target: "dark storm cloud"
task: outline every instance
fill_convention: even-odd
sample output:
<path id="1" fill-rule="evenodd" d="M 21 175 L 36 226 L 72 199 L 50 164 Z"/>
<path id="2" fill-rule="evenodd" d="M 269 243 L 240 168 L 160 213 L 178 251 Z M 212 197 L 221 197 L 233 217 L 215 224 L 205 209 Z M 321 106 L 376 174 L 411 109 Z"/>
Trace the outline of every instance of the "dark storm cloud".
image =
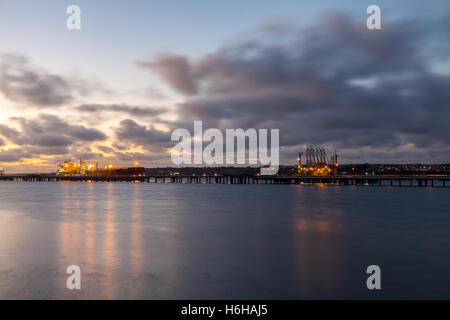
<path id="1" fill-rule="evenodd" d="M 306 144 L 323 145 L 340 151 L 344 160 L 376 161 L 380 160 L 403 161 L 407 159 L 445 161 L 449 160 L 450 129 L 450 75 L 433 73 L 430 64 L 436 62 L 450 62 L 450 47 L 444 42 L 436 42 L 445 32 L 444 24 L 427 25 L 412 19 L 392 21 L 383 20 L 383 30 L 367 30 L 364 20 L 357 21 L 338 12 L 326 12 L 314 26 L 295 30 L 287 41 L 279 42 L 270 37 L 261 39 L 261 35 L 237 44 L 232 44 L 194 60 L 178 55 L 166 54 L 146 63 L 140 62 L 166 81 L 168 85 L 186 95 L 186 101 L 178 105 L 179 121 L 178 126 L 191 128 L 194 120 L 204 120 L 204 127 L 233 128 L 279 128 L 284 159 L 288 160 Z M 176 57 L 177 63 L 170 63 L 168 57 Z"/>
<path id="2" fill-rule="evenodd" d="M 162 114 L 166 112 L 166 110 L 159 108 L 139 107 L 135 106 L 121 105 L 116 105 L 88 104 L 84 104 L 77 107 L 76 108 L 77 111 L 85 113 L 96 113 L 107 112 L 122 113 L 137 117 L 155 117 Z"/>

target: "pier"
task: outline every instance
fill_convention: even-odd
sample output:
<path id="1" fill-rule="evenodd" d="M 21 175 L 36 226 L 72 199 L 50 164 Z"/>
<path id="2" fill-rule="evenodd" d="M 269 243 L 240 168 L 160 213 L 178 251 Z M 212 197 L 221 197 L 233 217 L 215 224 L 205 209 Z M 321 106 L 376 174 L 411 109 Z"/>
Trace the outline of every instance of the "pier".
<path id="1" fill-rule="evenodd" d="M 316 184 L 325 185 L 348 186 L 378 186 L 401 187 L 436 187 L 445 188 L 450 187 L 450 176 L 427 176 L 423 175 L 411 176 L 266 176 L 244 175 L 214 175 L 198 176 L 176 175 L 156 175 L 150 176 L 146 175 L 138 176 L 123 175 L 117 176 L 88 176 L 84 175 L 76 176 L 72 175 L 68 176 L 48 174 L 12 174 L 0 176 L 0 181 L 25 182 L 60 182 L 67 181 L 90 182 L 130 182 L 153 183 L 192 184 L 266 184 L 289 185 L 295 184 L 312 185 Z"/>

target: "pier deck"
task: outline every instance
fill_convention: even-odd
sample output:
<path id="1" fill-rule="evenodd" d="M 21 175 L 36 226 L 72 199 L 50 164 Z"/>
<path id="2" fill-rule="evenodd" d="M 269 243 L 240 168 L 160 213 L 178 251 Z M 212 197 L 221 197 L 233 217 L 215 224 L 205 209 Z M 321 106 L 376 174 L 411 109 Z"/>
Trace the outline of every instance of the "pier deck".
<path id="1" fill-rule="evenodd" d="M 171 175 L 163 176 L 157 175 L 147 176 L 65 176 L 47 174 L 10 174 L 10 175 L 0 175 L 0 181 L 33 182 L 42 181 L 52 182 L 71 181 L 100 182 L 134 182 L 157 183 L 208 184 L 316 184 L 350 186 L 381 186 L 404 187 L 439 187 L 443 188 L 450 187 L 450 176 L 362 176 L 328 176 L 324 177 L 314 176 L 265 176 L 243 175 L 200 176 Z"/>

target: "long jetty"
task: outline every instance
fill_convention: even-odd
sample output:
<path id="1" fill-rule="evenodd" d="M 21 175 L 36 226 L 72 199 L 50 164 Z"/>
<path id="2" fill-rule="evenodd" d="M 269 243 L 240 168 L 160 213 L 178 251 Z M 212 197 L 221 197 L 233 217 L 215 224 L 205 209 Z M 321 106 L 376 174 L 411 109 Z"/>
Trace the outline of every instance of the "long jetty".
<path id="1" fill-rule="evenodd" d="M 450 176 L 428 176 L 424 175 L 410 176 L 349 176 L 345 175 L 341 176 L 272 176 L 238 175 L 226 174 L 218 176 L 214 175 L 199 176 L 179 175 L 153 175 L 133 176 L 127 175 L 107 176 L 93 176 L 85 175 L 78 176 L 72 175 L 68 176 L 51 174 L 8 174 L 6 175 L 0 175 L 0 181 L 31 182 L 60 182 L 64 181 L 95 182 L 132 182 L 155 183 L 204 184 L 276 184 L 280 185 L 305 184 L 305 185 L 316 184 L 346 186 L 380 186 L 403 187 L 436 187 L 445 188 L 450 187 Z"/>

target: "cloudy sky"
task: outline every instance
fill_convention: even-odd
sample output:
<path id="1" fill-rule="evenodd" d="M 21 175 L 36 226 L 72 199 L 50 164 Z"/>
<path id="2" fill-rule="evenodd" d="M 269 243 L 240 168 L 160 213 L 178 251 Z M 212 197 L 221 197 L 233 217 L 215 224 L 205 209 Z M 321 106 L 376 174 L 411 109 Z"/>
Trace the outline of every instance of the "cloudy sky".
<path id="1" fill-rule="evenodd" d="M 183 1 L 29 0 L 0 0 L 0 166 L 11 172 L 47 172 L 55 169 L 57 163 L 69 158 L 130 166 L 137 158 L 145 167 L 170 166 L 170 132 L 176 128 L 193 129 L 193 120 L 202 120 L 204 128 L 280 128 L 281 163 L 294 164 L 297 154 L 307 144 L 324 147 L 331 152 L 337 150 L 342 163 L 373 163 L 450 162 L 450 2 L 445 0 L 428 1 L 353 1 L 245 0 L 210 1 L 202 0 Z M 72 4 L 80 5 L 82 15 L 82 30 L 70 32 L 66 27 L 66 8 Z M 382 12 L 382 30 L 366 29 L 366 7 L 371 4 L 380 5 Z"/>

